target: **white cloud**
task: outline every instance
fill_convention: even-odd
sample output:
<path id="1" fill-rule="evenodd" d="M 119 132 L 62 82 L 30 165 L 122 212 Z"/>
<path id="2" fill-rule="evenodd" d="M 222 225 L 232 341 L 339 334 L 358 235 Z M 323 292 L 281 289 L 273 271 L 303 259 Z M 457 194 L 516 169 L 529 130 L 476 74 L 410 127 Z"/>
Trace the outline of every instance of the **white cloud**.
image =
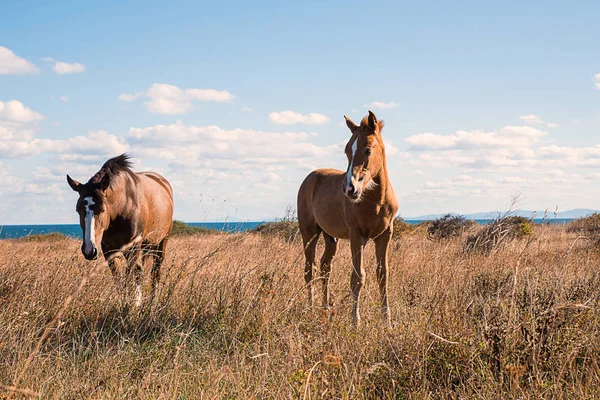
<path id="1" fill-rule="evenodd" d="M 165 84 L 154 84 L 147 90 L 147 95 L 151 100 L 145 103 L 146 109 L 152 113 L 172 115 L 175 114 L 184 114 L 191 110 L 192 104 L 190 99 L 183 90 L 176 86 Z"/>
<path id="2" fill-rule="evenodd" d="M 471 131 L 457 131 L 456 133 L 448 135 L 441 135 L 430 133 L 425 133 L 412 136 L 405 139 L 412 149 L 419 150 L 448 150 L 455 149 L 507 147 L 527 147 L 535 143 L 547 133 L 532 127 L 520 126 L 507 126 L 495 132 Z"/>
<path id="3" fill-rule="evenodd" d="M 84 64 L 78 63 L 69 63 L 61 61 L 58 61 L 50 57 L 46 57 L 41 60 L 54 64 L 53 69 L 57 74 L 71 74 L 80 73 L 84 72 L 86 68 Z"/>
<path id="4" fill-rule="evenodd" d="M 593 79 L 595 86 L 596 89 L 600 90 L 600 73 L 596 73 L 598 74 L 595 74 Z"/>
<path id="5" fill-rule="evenodd" d="M 26 107 L 20 102 L 15 99 L 4 103 L 0 101 L 0 158 L 18 158 L 27 157 L 43 153 L 53 153 L 58 154 L 62 157 L 75 157 L 95 159 L 108 155 L 125 152 L 129 148 L 126 141 L 103 131 L 92 132 L 85 136 L 77 136 L 64 140 L 42 139 L 35 138 L 37 127 L 37 122 L 43 119 L 42 115 Z"/>
<path id="6" fill-rule="evenodd" d="M 2 176 L 2 179 L 0 179 L 0 196 L 6 193 L 12 193 L 16 191 L 20 191 L 23 183 L 22 179 L 18 178 L 14 176 L 6 165 L 0 162 L 0 176 Z"/>
<path id="7" fill-rule="evenodd" d="M 528 180 L 521 177 L 515 176 L 509 176 L 502 178 L 501 183 L 508 184 L 523 184 L 527 182 L 528 182 Z"/>
<path id="8" fill-rule="evenodd" d="M 526 123 L 526 124 L 531 125 L 543 124 L 544 122 L 540 117 L 533 114 L 529 114 L 527 115 L 521 116 L 518 118 Z"/>
<path id="9" fill-rule="evenodd" d="M 391 109 L 396 108 L 401 105 L 400 103 L 392 102 L 387 102 L 389 103 L 384 102 L 376 101 L 371 102 L 371 103 L 363 105 L 363 107 L 371 109 Z"/>
<path id="10" fill-rule="evenodd" d="M 243 112 L 250 112 L 254 111 L 254 109 L 250 107 L 244 106 L 243 106 L 241 110 Z"/>
<path id="11" fill-rule="evenodd" d="M 297 163 L 299 159 L 314 157 L 318 158 L 328 155 L 332 150 L 341 148 L 337 146 L 322 147 L 312 144 L 307 140 L 313 135 L 303 132 L 268 132 L 249 129 L 238 129 L 226 130 L 216 126 L 203 126 L 185 125 L 180 121 L 170 125 L 159 125 L 143 128 L 131 128 L 127 136 L 136 149 L 147 149 L 157 157 L 175 161 L 182 159 L 237 159 L 262 164 L 267 160 L 274 159 L 281 163 Z"/>
<path id="12" fill-rule="evenodd" d="M 143 93 L 137 92 L 133 94 L 125 93 L 119 95 L 119 100 L 130 102 L 143 97 L 150 98 L 144 105 L 149 112 L 166 115 L 171 115 L 184 114 L 190 111 L 193 107 L 192 101 L 217 102 L 230 102 L 236 97 L 226 90 L 219 91 L 214 89 L 198 89 L 194 88 L 188 89 L 182 89 L 173 85 L 155 83 Z"/>
<path id="13" fill-rule="evenodd" d="M 487 179 L 479 179 L 463 174 L 456 177 L 433 181 L 426 181 L 419 185 L 417 189 L 411 192 L 405 193 L 403 196 L 407 198 L 422 198 L 425 196 L 430 200 L 437 198 L 445 199 L 467 197 L 471 198 L 476 197 L 480 197 L 490 190 L 494 190 L 494 182 Z"/>
<path id="14" fill-rule="evenodd" d="M 0 75 L 9 75 L 30 74 L 34 74 L 39 72 L 39 68 L 32 63 L 25 59 L 20 57 L 15 54 L 9 49 L 5 47 L 0 46 Z"/>
<path id="15" fill-rule="evenodd" d="M 64 140 L 55 140 L 53 145 L 48 147 L 50 151 L 62 153 L 71 153 L 71 159 L 74 154 L 77 158 L 85 157 L 90 157 L 97 160 L 99 157 L 110 156 L 123 153 L 129 151 L 129 146 L 126 140 L 110 134 L 108 132 L 100 130 L 91 132 L 86 136 L 78 136 Z"/>
<path id="16" fill-rule="evenodd" d="M 306 115 L 301 114 L 293 111 L 289 111 L 275 112 L 270 113 L 268 117 L 269 121 L 275 124 L 282 125 L 304 124 L 311 125 L 320 125 L 324 124 L 329 121 L 328 117 L 322 114 L 314 113 L 310 113 Z"/>
<path id="17" fill-rule="evenodd" d="M 546 160 L 555 165 L 563 166 L 600 168 L 600 144 L 592 147 L 572 147 L 551 145 L 542 147 L 536 152 L 542 160 Z"/>
<path id="18" fill-rule="evenodd" d="M 64 160 L 92 160 L 97 161 L 109 156 L 121 153 L 130 148 L 117 137 L 104 133 L 93 132 L 86 136 L 79 136 L 65 140 L 35 139 L 27 141 L 21 140 L 4 141 L 0 142 L 0 158 L 19 158 L 28 157 L 43 153 L 52 153 L 59 154 L 60 158 Z"/>
<path id="19" fill-rule="evenodd" d="M 69 102 L 70 100 L 71 99 L 67 96 L 60 96 L 59 99 L 63 102 Z"/>
<path id="20" fill-rule="evenodd" d="M 5 102 L 0 101 L 0 120 L 11 121 L 9 122 L 27 123 L 42 120 L 43 116 L 40 114 L 31 110 L 23 105 L 20 101 L 14 100 L 9 101 Z"/>
<path id="21" fill-rule="evenodd" d="M 546 138 L 548 132 L 529 126 L 507 126 L 492 132 L 470 131 L 458 131 L 452 134 L 442 135 L 426 133 L 411 136 L 405 139 L 410 153 L 416 153 L 414 157 L 405 160 L 400 163 L 416 168 L 458 168 L 463 172 L 489 174 L 505 173 L 509 172 L 533 174 L 537 175 L 561 169 L 592 168 L 600 168 L 600 145 L 583 147 L 558 146 L 552 143 L 552 138 Z M 568 182 L 574 176 L 552 176 L 552 182 Z"/>
<path id="22" fill-rule="evenodd" d="M 544 124 L 549 128 L 556 128 L 560 125 L 559 124 L 551 122 L 547 122 L 547 123 L 540 117 L 536 115 L 532 114 L 527 114 L 529 115 L 520 116 L 519 119 L 523 121 L 525 124 L 530 125 L 540 125 Z"/>
<path id="23" fill-rule="evenodd" d="M 120 101 L 129 102 L 135 101 L 136 99 L 144 96 L 144 93 L 142 92 L 136 92 L 132 94 L 126 93 L 120 94 L 118 98 Z"/>
<path id="24" fill-rule="evenodd" d="M 231 102 L 235 97 L 230 93 L 226 90 L 220 91 L 213 89 L 197 89 L 193 88 L 191 89 L 186 89 L 185 92 L 191 100 L 205 101 L 214 102 Z"/>

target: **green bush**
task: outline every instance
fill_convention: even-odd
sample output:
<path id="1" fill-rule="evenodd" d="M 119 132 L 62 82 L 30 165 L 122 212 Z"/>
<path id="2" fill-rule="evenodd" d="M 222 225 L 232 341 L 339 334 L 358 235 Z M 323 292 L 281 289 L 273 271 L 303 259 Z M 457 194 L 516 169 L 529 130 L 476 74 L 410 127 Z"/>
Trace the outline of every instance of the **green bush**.
<path id="1" fill-rule="evenodd" d="M 186 236 L 202 234 L 216 233 L 220 232 L 218 230 L 195 226 L 191 226 L 182 221 L 174 220 L 172 229 L 171 236 Z"/>
<path id="2" fill-rule="evenodd" d="M 475 222 L 471 220 L 468 220 L 463 216 L 458 215 L 454 216 L 450 214 L 447 214 L 431 222 L 427 230 L 429 238 L 438 240 L 451 238 L 460 236 L 469 228 L 473 226 Z"/>

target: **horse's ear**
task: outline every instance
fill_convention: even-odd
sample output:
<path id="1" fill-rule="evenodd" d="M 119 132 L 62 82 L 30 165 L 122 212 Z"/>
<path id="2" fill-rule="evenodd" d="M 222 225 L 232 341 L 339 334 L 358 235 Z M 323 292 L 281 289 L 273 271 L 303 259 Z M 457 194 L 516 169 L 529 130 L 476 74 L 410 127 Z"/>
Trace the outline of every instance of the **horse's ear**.
<path id="1" fill-rule="evenodd" d="M 353 131 L 358 128 L 358 127 L 350 118 L 345 115 L 344 114 L 345 121 L 346 119 L 346 124 L 351 131 L 351 132 L 355 132 Z"/>
<path id="2" fill-rule="evenodd" d="M 67 174 L 67 181 L 69 185 L 74 191 L 78 192 L 80 191 L 81 183 L 73 179 Z"/>
<path id="3" fill-rule="evenodd" d="M 373 112 L 369 110 L 368 113 L 369 113 L 368 118 L 368 127 L 374 132 L 375 132 L 377 127 L 378 127 L 378 123 L 377 118 Z"/>
<path id="4" fill-rule="evenodd" d="M 110 175 L 107 173 L 105 173 L 101 179 L 99 183 L 99 188 L 101 191 L 105 191 L 110 185 Z"/>

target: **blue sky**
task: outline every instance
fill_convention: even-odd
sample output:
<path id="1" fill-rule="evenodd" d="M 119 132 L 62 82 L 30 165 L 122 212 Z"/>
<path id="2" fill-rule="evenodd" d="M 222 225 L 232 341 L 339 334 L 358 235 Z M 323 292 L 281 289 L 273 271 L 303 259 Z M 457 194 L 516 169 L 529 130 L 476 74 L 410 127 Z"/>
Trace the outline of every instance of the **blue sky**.
<path id="1" fill-rule="evenodd" d="M 282 215 L 286 206 L 294 203 L 298 186 L 309 170 L 320 167 L 347 168 L 342 148 L 349 137 L 342 115 L 360 120 L 370 107 L 384 121 L 390 173 L 404 216 L 452 211 L 463 213 L 503 209 L 513 194 L 521 193 L 521 207 L 533 209 L 599 208 L 597 192 L 600 187 L 600 83 L 599 4 L 534 2 L 471 2 L 367 3 L 346 1 L 260 2 L 61 2 L 53 5 L 26 1 L 4 4 L 0 22 L 0 224 L 37 223 L 76 223 L 75 197 L 63 178 L 66 173 L 85 181 L 110 157 L 127 150 L 136 158 L 136 169 L 154 169 L 172 181 L 176 195 L 176 218 L 191 221 L 272 219 Z"/>

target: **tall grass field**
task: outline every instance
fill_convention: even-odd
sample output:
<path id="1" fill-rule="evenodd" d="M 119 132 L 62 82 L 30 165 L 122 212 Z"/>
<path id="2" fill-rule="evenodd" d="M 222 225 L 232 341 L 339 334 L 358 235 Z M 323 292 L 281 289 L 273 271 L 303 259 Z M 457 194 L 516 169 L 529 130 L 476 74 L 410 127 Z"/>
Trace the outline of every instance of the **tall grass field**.
<path id="1" fill-rule="evenodd" d="M 304 254 L 299 236 L 268 230 L 261 232 L 229 234 L 198 232 L 171 238 L 157 298 L 137 310 L 131 301 L 122 301 L 104 261 L 85 262 L 80 252 L 80 241 L 59 237 L 0 241 L 0 396 L 53 398 L 244 399 L 379 399 L 546 398 L 585 399 L 600 398 L 600 255 L 594 238 L 582 228 L 554 225 L 535 225 L 482 251 L 466 251 L 465 242 L 483 228 L 471 225 L 456 235 L 441 240 L 423 227 L 399 227 L 390 247 L 391 274 L 389 284 L 392 329 L 380 317 L 373 243 L 368 244 L 365 259 L 368 280 L 362 296 L 362 326 L 354 328 L 350 319 L 350 245 L 342 240 L 333 265 L 331 281 L 333 304 L 330 312 L 308 307 L 303 272 Z M 315 282 L 315 304 L 320 305 L 320 282 Z M 149 271 L 145 271 L 147 295 Z"/>

